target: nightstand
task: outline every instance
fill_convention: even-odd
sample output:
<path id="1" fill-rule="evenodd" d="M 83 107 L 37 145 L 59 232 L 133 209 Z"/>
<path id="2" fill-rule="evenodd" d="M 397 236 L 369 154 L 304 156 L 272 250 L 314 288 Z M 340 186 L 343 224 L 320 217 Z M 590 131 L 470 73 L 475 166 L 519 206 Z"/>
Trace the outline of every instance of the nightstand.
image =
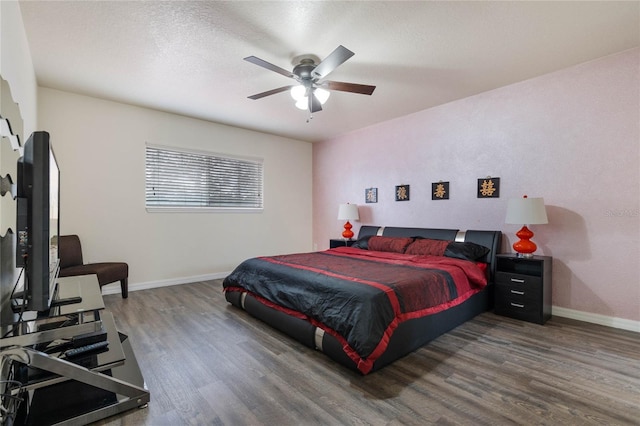
<path id="1" fill-rule="evenodd" d="M 330 239 L 330 248 L 343 247 L 349 247 L 354 244 L 357 240 L 354 240 L 334 239 Z"/>
<path id="2" fill-rule="evenodd" d="M 531 258 L 524 258 L 511 254 L 496 255 L 495 294 L 495 313 L 530 322 L 544 324 L 551 316 L 552 272 L 552 257 L 546 256 L 535 256 Z"/>

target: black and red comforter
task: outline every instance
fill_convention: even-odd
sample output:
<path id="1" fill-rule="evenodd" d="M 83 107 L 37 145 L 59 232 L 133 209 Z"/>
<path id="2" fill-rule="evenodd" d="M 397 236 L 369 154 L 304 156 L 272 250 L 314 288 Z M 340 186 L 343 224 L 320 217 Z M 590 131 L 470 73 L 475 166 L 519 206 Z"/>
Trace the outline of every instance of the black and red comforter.
<path id="1" fill-rule="evenodd" d="M 486 286 L 487 282 L 484 270 L 480 265 L 470 261 L 440 256 L 411 255 L 342 247 L 318 252 L 254 258 L 241 263 L 223 282 L 224 291 L 246 291 L 268 306 L 309 321 L 335 337 L 343 344 L 344 351 L 357 365 L 359 370 L 365 374 L 372 368 L 375 361 L 385 350 L 391 336 L 398 325 L 404 321 L 437 313 L 463 302 Z"/>

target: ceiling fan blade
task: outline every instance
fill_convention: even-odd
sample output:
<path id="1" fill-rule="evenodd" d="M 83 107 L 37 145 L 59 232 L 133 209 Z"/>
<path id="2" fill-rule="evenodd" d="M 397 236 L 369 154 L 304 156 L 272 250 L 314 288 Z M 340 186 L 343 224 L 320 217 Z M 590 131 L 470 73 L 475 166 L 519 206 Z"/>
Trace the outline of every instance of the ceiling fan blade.
<path id="1" fill-rule="evenodd" d="M 370 95 L 372 94 L 376 87 L 376 86 L 358 84 L 334 81 L 325 81 L 317 85 L 321 87 L 331 90 L 342 91 L 361 94 Z"/>
<path id="2" fill-rule="evenodd" d="M 322 107 L 320 102 L 315 95 L 312 92 L 311 96 L 308 96 L 309 102 L 309 111 L 312 113 L 319 112 L 317 111 L 322 111 Z"/>
<path id="3" fill-rule="evenodd" d="M 339 45 L 334 51 L 317 65 L 312 72 L 315 78 L 319 79 L 324 77 L 330 73 L 340 65 L 354 55 L 354 52 L 353 52 L 341 45 Z"/>
<path id="4" fill-rule="evenodd" d="M 267 91 L 253 95 L 247 97 L 250 99 L 256 100 L 267 96 L 279 93 L 286 91 L 295 86 L 292 85 L 287 85 L 289 86 L 285 86 Z"/>
<path id="5" fill-rule="evenodd" d="M 254 64 L 275 72 L 290 78 L 296 78 L 296 76 L 291 72 L 275 65 L 254 56 L 250 56 L 243 59 Z"/>

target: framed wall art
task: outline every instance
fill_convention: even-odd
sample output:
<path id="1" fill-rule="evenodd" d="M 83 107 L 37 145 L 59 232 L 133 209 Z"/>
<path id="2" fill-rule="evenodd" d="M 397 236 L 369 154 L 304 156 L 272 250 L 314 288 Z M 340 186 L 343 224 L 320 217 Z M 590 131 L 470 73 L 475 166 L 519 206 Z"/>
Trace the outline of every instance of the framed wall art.
<path id="1" fill-rule="evenodd" d="M 449 182 L 438 181 L 440 182 L 432 183 L 432 200 L 449 200 Z"/>
<path id="2" fill-rule="evenodd" d="M 377 203 L 378 201 L 378 188 L 368 188 L 366 189 L 365 190 L 365 202 L 368 203 Z"/>
<path id="3" fill-rule="evenodd" d="M 477 198 L 499 198 L 500 190 L 500 178 L 492 177 L 488 176 L 485 178 L 479 178 L 477 186 Z"/>
<path id="4" fill-rule="evenodd" d="M 398 201 L 409 201 L 410 199 L 410 185 L 399 185 L 395 187 L 395 200 Z"/>

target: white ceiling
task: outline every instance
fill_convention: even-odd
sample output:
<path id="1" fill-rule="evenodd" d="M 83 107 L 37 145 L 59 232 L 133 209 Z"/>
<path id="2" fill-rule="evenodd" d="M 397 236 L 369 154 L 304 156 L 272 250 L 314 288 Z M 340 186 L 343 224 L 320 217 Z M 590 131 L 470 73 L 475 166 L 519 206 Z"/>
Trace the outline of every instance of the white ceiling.
<path id="1" fill-rule="evenodd" d="M 501 2 L 471 2 L 323 1 L 284 2 L 264 1 L 22 1 L 20 5 L 39 85 L 122 102 L 307 141 L 323 140 L 363 127 L 530 78 L 640 45 L 640 1 Z M 247 96 L 290 84 L 293 80 L 242 60 L 251 54 L 290 71 L 293 57 L 311 53 L 323 59 L 341 44 L 356 53 L 326 79 L 378 86 L 371 96 L 334 91 L 322 110 L 307 123 L 308 113 L 297 109 L 287 91 L 254 101 Z"/>

